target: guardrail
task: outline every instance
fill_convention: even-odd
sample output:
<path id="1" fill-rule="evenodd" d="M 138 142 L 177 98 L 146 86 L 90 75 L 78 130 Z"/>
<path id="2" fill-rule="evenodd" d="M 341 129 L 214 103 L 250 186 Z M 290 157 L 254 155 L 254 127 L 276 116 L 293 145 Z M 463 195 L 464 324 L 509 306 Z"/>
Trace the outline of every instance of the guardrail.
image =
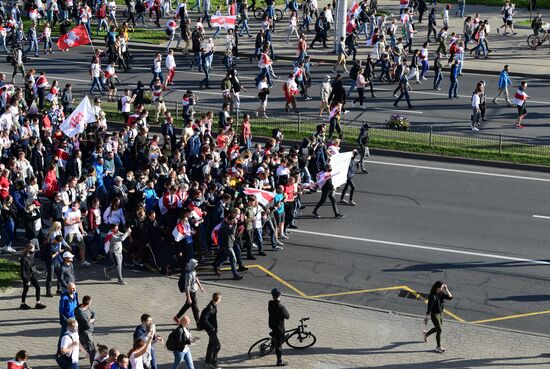
<path id="1" fill-rule="evenodd" d="M 508 155 L 522 156 L 526 159 L 545 160 L 550 164 L 550 139 L 544 138 L 530 138 L 499 134 L 479 132 L 473 132 L 467 129 L 461 130 L 450 130 L 445 127 L 426 125 L 411 125 L 408 130 L 397 130 L 388 128 L 384 122 L 348 119 L 343 115 L 342 120 L 343 140 L 348 143 L 354 143 L 362 123 L 367 123 L 371 126 L 370 134 L 372 145 L 420 152 L 424 150 L 432 152 L 440 150 L 450 153 L 490 154 L 494 156 L 504 158 Z M 299 114 L 272 109 L 268 110 L 268 118 L 256 117 L 254 110 L 242 109 L 233 113 L 236 120 L 235 124 L 238 130 L 240 118 L 245 114 L 249 114 L 252 121 L 252 134 L 258 136 L 270 136 L 273 128 L 280 128 L 288 138 L 300 139 L 314 133 L 317 125 L 321 123 L 329 123 L 326 115 L 322 118 L 314 114 Z M 102 104 L 109 120 L 120 121 L 122 117 L 117 110 L 117 102 L 107 102 L 103 97 Z M 171 101 L 165 101 L 167 109 L 173 114 L 178 125 L 182 125 L 182 107 L 181 102 Z M 219 106 L 195 105 L 194 110 L 197 118 L 209 111 L 214 113 L 214 126 L 216 126 L 217 114 L 221 108 L 221 102 Z M 155 111 L 155 106 L 150 104 L 145 107 L 151 112 Z"/>

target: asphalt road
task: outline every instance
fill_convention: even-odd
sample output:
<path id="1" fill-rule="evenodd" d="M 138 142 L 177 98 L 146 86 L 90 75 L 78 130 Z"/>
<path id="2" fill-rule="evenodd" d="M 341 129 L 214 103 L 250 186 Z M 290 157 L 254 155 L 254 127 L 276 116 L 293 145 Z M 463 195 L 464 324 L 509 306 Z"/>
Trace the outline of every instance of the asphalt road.
<path id="1" fill-rule="evenodd" d="M 521 130 L 513 128 L 516 112 L 515 108 L 508 107 L 501 101 L 500 105 L 491 105 L 490 98 L 496 93 L 497 76 L 466 74 L 460 79 L 459 100 L 451 100 L 447 99 L 448 71 L 445 76 L 441 91 L 433 91 L 432 86 L 433 82 L 431 77 L 421 85 L 413 83 L 412 101 L 416 109 L 410 111 L 402 108 L 394 109 L 392 92 L 396 85 L 376 84 L 376 93 L 378 97 L 373 100 L 367 92 L 366 111 L 346 105 L 351 112 L 344 117 L 348 122 L 355 123 L 362 121 L 378 123 L 385 122 L 390 114 L 400 113 L 406 115 L 414 125 L 432 125 L 435 130 L 472 132 L 469 129 L 470 105 L 470 96 L 477 82 L 482 79 L 487 80 L 488 92 L 488 103 L 487 122 L 483 123 L 481 133 L 504 134 L 527 138 L 539 143 L 549 143 L 548 122 L 550 102 L 547 96 L 547 81 L 528 78 L 529 86 L 528 92 L 531 97 L 528 107 L 529 115 L 525 122 L 527 129 Z M 34 67 L 38 70 L 45 70 L 51 79 L 59 79 L 62 84 L 72 81 L 76 92 L 85 93 L 89 88 L 88 70 L 91 57 L 91 47 L 85 46 L 63 53 L 59 52 L 49 56 L 32 59 L 27 68 Z M 200 104 L 211 106 L 216 110 L 220 105 L 221 95 L 219 85 L 226 72 L 220 58 L 217 54 L 214 61 L 214 69 L 211 74 L 211 89 L 198 91 L 198 83 L 203 77 L 203 73 L 189 71 L 189 56 L 185 57 L 178 53 L 175 60 L 178 65 L 175 85 L 165 96 L 166 101 L 180 101 L 183 91 L 190 89 L 197 90 L 200 98 Z M 118 72 L 121 83 L 119 91 L 126 87 L 133 88 L 139 79 L 148 85 L 151 78 L 150 68 L 154 55 L 154 50 L 133 48 L 133 69 L 127 73 Z M 257 72 L 256 61 L 250 63 L 248 58 L 241 58 L 238 62 L 240 77 L 248 91 L 241 93 L 243 109 L 254 109 L 258 106 L 253 80 Z M 320 85 L 325 75 L 331 74 L 331 65 L 319 64 L 313 67 L 313 82 L 309 93 L 314 99 L 308 102 L 298 99 L 298 107 L 302 113 L 316 116 L 320 102 L 319 97 Z M 284 109 L 283 94 L 279 83 L 271 91 L 268 109 Z M 285 74 L 292 71 L 291 62 L 278 60 L 275 64 L 275 70 L 282 80 Z M 4 62 L 0 67 L 0 71 L 11 73 L 12 67 Z M 512 78 L 516 86 L 520 79 Z M 512 88 L 510 94 L 514 93 L 516 88 Z"/>
<path id="2" fill-rule="evenodd" d="M 309 296 L 404 285 L 421 293 L 427 293 L 434 280 L 442 280 L 448 283 L 456 298 L 446 306 L 453 313 L 468 322 L 550 310 L 550 288 L 545 284 L 550 278 L 550 259 L 547 248 L 550 231 L 550 219 L 536 218 L 532 215 L 550 216 L 545 201 L 550 180 L 550 174 L 533 173 L 410 160 L 375 157 L 369 167 L 370 174 L 355 176 L 357 207 L 339 206 L 346 219 L 334 220 L 329 203 L 319 210 L 322 219 L 311 218 L 311 210 L 319 195 L 307 195 L 302 198 L 307 206 L 298 222 L 299 227 L 285 243 L 285 250 L 259 259 L 260 264 Z M 399 290 L 326 297 L 345 302 L 417 314 L 425 314 L 425 305 L 413 299 L 399 297 Z M 497 326 L 535 332 L 546 333 L 550 315 L 543 314 L 530 317 L 510 319 L 488 323 Z M 262 289 L 280 286 L 290 293 L 296 293 L 257 270 L 251 270 L 240 283 Z M 209 273 L 204 279 L 215 279 Z M 230 277 L 229 272 L 221 278 Z"/>

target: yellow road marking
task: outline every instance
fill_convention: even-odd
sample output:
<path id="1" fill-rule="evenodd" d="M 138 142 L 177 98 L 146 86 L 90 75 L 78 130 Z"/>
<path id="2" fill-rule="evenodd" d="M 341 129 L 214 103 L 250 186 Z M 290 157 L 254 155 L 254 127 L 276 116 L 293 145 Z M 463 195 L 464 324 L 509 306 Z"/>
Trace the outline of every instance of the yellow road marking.
<path id="1" fill-rule="evenodd" d="M 350 291 L 338 293 L 321 294 L 319 295 L 307 296 L 308 298 L 313 299 L 326 297 L 330 297 L 341 296 L 357 294 L 383 291 L 387 291 L 405 289 L 406 286 L 393 286 L 391 287 L 377 288 L 373 289 L 357 290 Z"/>
<path id="2" fill-rule="evenodd" d="M 312 299 L 316 299 L 328 297 L 332 297 L 352 295 L 364 293 L 369 293 L 385 291 L 400 290 L 404 290 L 414 295 L 416 299 L 427 303 L 427 299 L 422 296 L 418 292 L 406 285 L 385 287 L 380 288 L 346 291 L 347 292 L 332 293 L 313 295 L 308 295 L 288 282 L 287 282 L 272 272 L 261 265 L 257 264 L 247 265 L 248 268 L 254 268 L 258 269 L 264 273 L 295 292 L 302 297 Z M 459 322 L 474 324 L 480 324 L 528 317 L 542 315 L 550 314 L 550 310 L 511 315 L 486 319 L 467 322 L 463 319 L 445 308 L 444 313 Z M 228 271 L 232 268 L 223 268 L 222 271 Z"/>
<path id="3" fill-rule="evenodd" d="M 477 324 L 487 323 L 506 320 L 515 319 L 533 316 L 541 315 L 550 314 L 550 310 L 546 310 L 544 311 L 532 312 L 528 313 L 512 315 L 499 317 L 480 320 L 472 321 L 468 323 Z"/>

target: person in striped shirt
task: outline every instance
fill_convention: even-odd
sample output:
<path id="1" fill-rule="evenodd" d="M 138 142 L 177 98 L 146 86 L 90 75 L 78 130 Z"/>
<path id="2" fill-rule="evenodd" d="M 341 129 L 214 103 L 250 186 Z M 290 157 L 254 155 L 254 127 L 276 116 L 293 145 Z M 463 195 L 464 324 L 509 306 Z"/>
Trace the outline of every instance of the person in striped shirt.
<path id="1" fill-rule="evenodd" d="M 527 114 L 526 107 L 526 101 L 529 97 L 525 91 L 527 87 L 527 81 L 522 81 L 519 87 L 514 96 L 512 103 L 517 106 L 518 113 L 518 117 L 515 123 L 516 128 L 525 128 L 521 123 Z"/>

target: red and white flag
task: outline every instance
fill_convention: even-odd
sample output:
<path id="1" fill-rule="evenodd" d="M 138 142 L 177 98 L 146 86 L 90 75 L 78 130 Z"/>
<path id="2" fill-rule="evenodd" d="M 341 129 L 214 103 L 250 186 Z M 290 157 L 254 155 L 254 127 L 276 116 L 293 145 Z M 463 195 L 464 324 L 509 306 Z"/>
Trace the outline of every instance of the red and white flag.
<path id="1" fill-rule="evenodd" d="M 221 227 L 222 223 L 221 221 L 215 228 L 214 228 L 211 234 L 211 238 L 214 245 L 219 245 L 218 243 L 219 237 L 218 239 L 219 233 L 219 231 Z"/>
<path id="2" fill-rule="evenodd" d="M 258 201 L 261 205 L 266 206 L 274 199 L 276 193 L 263 190 L 251 188 L 248 188 L 243 191 L 247 195 L 255 195 Z"/>
<path id="3" fill-rule="evenodd" d="M 85 128 L 87 123 L 96 122 L 96 117 L 94 111 L 87 96 L 85 96 L 80 103 L 76 109 L 64 120 L 60 127 L 63 133 L 69 137 L 74 137 L 74 136 L 83 132 Z"/>
<path id="4" fill-rule="evenodd" d="M 189 207 L 191 210 L 191 218 L 192 218 L 197 221 L 203 220 L 202 219 L 204 215 L 202 210 L 198 207 L 194 205 L 190 205 Z"/>
<path id="5" fill-rule="evenodd" d="M 67 34 L 63 35 L 58 38 L 57 45 L 60 50 L 67 50 L 81 45 L 90 44 L 90 37 L 84 24 L 82 24 L 70 30 Z"/>
<path id="6" fill-rule="evenodd" d="M 224 28 L 229 29 L 234 29 L 236 24 L 236 16 L 219 16 L 213 15 L 210 20 L 212 25 L 215 26 Z"/>
<path id="7" fill-rule="evenodd" d="M 104 250 L 106 254 L 108 254 L 110 249 L 110 241 L 113 236 L 112 232 L 109 232 L 106 236 L 104 242 Z"/>
<path id="8" fill-rule="evenodd" d="M 524 90 L 520 89 L 518 89 L 515 94 L 513 98 L 513 103 L 518 106 L 522 106 L 526 101 L 529 96 L 526 94 Z"/>

